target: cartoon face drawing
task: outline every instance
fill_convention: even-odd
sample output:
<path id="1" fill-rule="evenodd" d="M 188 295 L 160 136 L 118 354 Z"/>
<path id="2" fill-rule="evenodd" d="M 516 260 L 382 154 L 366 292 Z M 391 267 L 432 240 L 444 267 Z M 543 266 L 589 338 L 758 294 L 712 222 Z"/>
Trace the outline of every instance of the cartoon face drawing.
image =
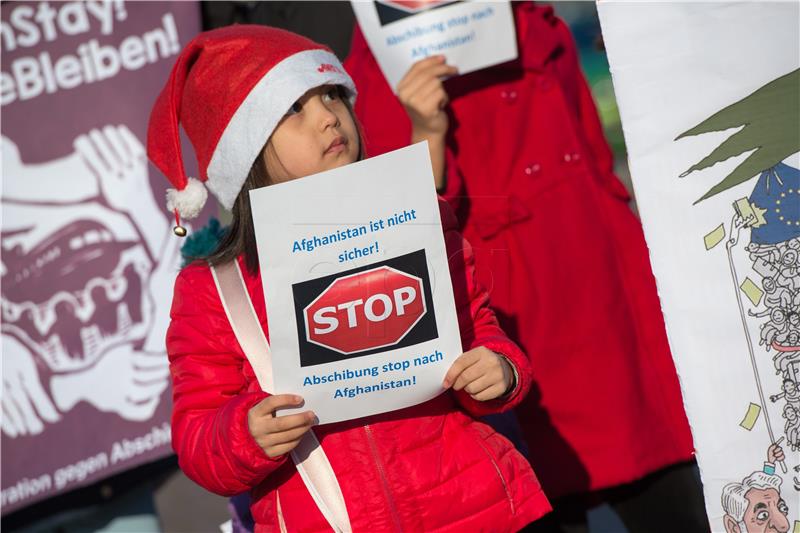
<path id="1" fill-rule="evenodd" d="M 730 483 L 723 488 L 722 499 L 721 503 L 725 514 L 723 522 L 726 533 L 750 533 L 773 532 L 785 533 L 789 531 L 788 506 L 781 496 L 780 491 L 782 481 L 779 476 L 765 472 L 754 472 L 738 483 Z M 778 451 L 770 450 L 773 455 L 772 460 L 783 460 L 784 456 L 782 450 L 774 444 Z"/>
<path id="2" fill-rule="evenodd" d="M 169 239 L 168 217 L 156 206 L 150 186 L 145 151 L 140 141 L 124 126 L 108 126 L 79 136 L 74 143 L 75 153 L 41 164 L 25 165 L 14 142 L 3 136 L 3 209 L 0 242 L 2 253 L 3 408 L 9 415 L 3 418 L 2 431 L 9 437 L 42 432 L 45 422 L 53 422 L 79 402 L 85 401 L 102 411 L 113 412 L 128 420 L 150 419 L 169 380 L 163 340 L 168 319 L 168 295 L 179 264 L 178 239 Z"/>
<path id="3" fill-rule="evenodd" d="M 751 488 L 745 496 L 748 501 L 748 506 L 743 519 L 747 533 L 755 533 L 776 531 L 777 532 L 789 532 L 788 507 L 776 489 L 763 489 Z"/>

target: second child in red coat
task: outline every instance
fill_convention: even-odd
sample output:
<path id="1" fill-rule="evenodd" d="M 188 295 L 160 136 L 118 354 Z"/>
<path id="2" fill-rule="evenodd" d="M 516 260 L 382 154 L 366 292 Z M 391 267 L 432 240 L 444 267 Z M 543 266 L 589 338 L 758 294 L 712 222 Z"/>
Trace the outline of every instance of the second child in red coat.
<path id="1" fill-rule="evenodd" d="M 587 509 L 604 500 L 612 502 L 631 531 L 697 531 L 707 527 L 700 486 L 692 470 L 693 445 L 668 344 L 656 289 L 640 224 L 628 206 L 629 195 L 613 173 L 613 163 L 588 86 L 583 77 L 570 31 L 548 8 L 522 1 L 513 5 L 520 57 L 513 61 L 460 76 L 437 55 L 414 64 L 393 94 L 358 28 L 345 66 L 363 92 L 355 108 L 363 124 L 368 153 L 379 154 L 427 138 L 439 188 L 457 210 L 465 237 L 474 245 L 479 278 L 491 291 L 492 303 L 504 328 L 529 353 L 534 371 L 533 391 L 516 411 L 528 443 L 529 457 L 555 509 L 551 530 L 585 531 Z"/>

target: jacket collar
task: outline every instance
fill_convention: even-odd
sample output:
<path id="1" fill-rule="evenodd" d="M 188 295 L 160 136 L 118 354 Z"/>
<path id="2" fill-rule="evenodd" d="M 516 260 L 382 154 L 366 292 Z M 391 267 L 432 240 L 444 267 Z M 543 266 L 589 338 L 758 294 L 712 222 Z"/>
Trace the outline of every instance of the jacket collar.
<path id="1" fill-rule="evenodd" d="M 546 64 L 562 47 L 558 27 L 561 21 L 555 16 L 552 6 L 540 6 L 533 2 L 526 1 L 524 2 L 514 2 L 513 7 L 516 24 L 519 59 L 508 64 L 512 67 L 521 67 L 527 70 L 543 70 Z"/>

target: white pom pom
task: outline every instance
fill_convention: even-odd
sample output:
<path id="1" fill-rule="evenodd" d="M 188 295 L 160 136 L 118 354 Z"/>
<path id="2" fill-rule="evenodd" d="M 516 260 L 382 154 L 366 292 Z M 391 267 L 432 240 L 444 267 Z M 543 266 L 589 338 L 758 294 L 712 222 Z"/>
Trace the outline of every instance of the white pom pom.
<path id="1" fill-rule="evenodd" d="M 181 190 L 171 188 L 167 190 L 167 207 L 170 212 L 177 210 L 181 218 L 186 219 L 192 219 L 197 217 L 202 210 L 206 202 L 208 195 L 206 188 L 200 180 L 190 177 L 185 188 Z"/>

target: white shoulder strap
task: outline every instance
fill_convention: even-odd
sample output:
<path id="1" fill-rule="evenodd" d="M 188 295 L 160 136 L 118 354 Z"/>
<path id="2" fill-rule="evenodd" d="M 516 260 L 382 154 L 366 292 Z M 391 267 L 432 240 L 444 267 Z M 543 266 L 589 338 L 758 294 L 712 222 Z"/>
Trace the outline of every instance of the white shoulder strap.
<path id="1" fill-rule="evenodd" d="M 237 261 L 233 261 L 223 265 L 211 266 L 212 274 L 226 314 L 236 337 L 254 372 L 260 385 L 264 391 L 272 393 L 274 386 L 272 374 L 271 353 L 269 346 L 252 304 Z M 292 458 L 300 475 L 316 504 L 334 531 L 341 533 L 351 533 L 352 529 L 341 489 L 328 459 L 313 430 L 310 430 L 291 454 Z"/>

